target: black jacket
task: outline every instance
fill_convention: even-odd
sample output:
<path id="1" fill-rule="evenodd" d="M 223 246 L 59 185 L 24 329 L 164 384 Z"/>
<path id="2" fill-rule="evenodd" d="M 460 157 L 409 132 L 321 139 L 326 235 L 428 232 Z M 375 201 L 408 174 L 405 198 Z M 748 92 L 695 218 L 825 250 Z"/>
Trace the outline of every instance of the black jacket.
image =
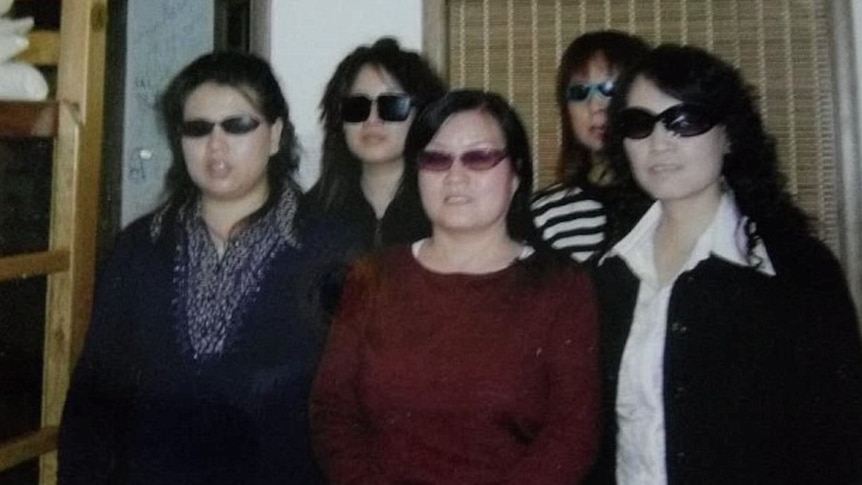
<path id="1" fill-rule="evenodd" d="M 785 241 L 766 246 L 777 275 L 772 277 L 712 256 L 678 278 L 673 285 L 669 306 L 664 367 L 664 390 L 668 484 L 835 484 L 862 483 L 862 349 L 857 318 L 840 267 L 824 245 L 812 239 L 789 244 Z M 614 483 L 616 424 L 614 406 L 621 358 L 632 321 L 639 282 L 621 258 L 613 257 L 601 263 L 594 273 L 602 313 L 602 353 L 605 391 L 605 428 L 602 452 L 593 477 L 594 483 Z"/>

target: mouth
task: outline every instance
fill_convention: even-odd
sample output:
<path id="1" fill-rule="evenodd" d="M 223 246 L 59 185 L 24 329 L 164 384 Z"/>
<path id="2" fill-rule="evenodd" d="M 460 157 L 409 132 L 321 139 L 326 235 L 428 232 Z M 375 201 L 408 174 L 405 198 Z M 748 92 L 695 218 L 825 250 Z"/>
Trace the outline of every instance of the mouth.
<path id="1" fill-rule="evenodd" d="M 680 170 L 681 166 L 674 164 L 657 164 L 649 167 L 649 170 L 651 173 L 662 174 L 675 172 Z"/>
<path id="2" fill-rule="evenodd" d="M 444 203 L 454 205 L 460 205 L 469 203 L 471 199 L 468 196 L 460 194 L 455 194 L 451 195 L 444 196 Z"/>
<path id="3" fill-rule="evenodd" d="M 227 162 L 223 160 L 213 160 L 207 163 L 207 168 L 208 172 L 213 176 L 219 177 L 221 176 L 225 176 L 230 173 L 231 167 Z"/>

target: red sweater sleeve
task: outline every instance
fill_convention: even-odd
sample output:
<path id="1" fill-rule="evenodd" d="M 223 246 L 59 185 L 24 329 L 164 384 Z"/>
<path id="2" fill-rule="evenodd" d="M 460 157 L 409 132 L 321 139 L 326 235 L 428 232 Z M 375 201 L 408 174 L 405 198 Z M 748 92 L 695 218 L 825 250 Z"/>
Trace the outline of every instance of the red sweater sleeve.
<path id="1" fill-rule="evenodd" d="M 565 276 L 550 290 L 555 294 L 554 323 L 549 329 L 543 353 L 548 374 L 548 404 L 546 424 L 531 445 L 526 455 L 513 470 L 506 483 L 513 485 L 535 484 L 540 485 L 573 484 L 581 482 L 591 466 L 597 453 L 600 433 L 600 391 L 597 310 L 591 282 L 584 272 L 574 270 L 562 272 Z"/>
<path id="2" fill-rule="evenodd" d="M 310 415 L 313 445 L 320 465 L 332 485 L 348 484 L 352 485 L 385 483 L 382 472 L 376 469 L 376 461 L 371 454 L 373 448 L 365 442 L 370 425 L 365 421 L 358 393 L 356 376 L 360 366 L 360 355 L 363 337 L 363 322 L 373 309 L 372 266 L 366 262 L 358 264 L 351 272 L 347 280 L 339 309 L 334 319 L 319 369 L 310 396 Z"/>

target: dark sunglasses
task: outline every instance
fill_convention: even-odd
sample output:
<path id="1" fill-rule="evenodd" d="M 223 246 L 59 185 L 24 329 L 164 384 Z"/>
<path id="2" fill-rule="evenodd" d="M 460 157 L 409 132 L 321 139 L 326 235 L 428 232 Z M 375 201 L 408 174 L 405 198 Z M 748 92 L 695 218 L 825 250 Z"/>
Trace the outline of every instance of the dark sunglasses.
<path id="1" fill-rule="evenodd" d="M 683 137 L 692 137 L 705 133 L 718 124 L 718 118 L 705 106 L 684 103 L 673 106 L 658 114 L 654 114 L 648 111 L 638 108 L 626 108 L 620 112 L 618 127 L 622 136 L 631 139 L 644 139 L 651 135 L 657 122 L 661 122 L 667 130 L 675 135 Z"/>
<path id="2" fill-rule="evenodd" d="M 345 97 L 342 101 L 342 117 L 345 122 L 354 123 L 363 122 L 369 118 L 371 111 L 372 105 L 376 103 L 378 116 L 382 121 L 397 122 L 403 121 L 407 119 L 413 106 L 413 101 L 411 97 L 407 95 L 399 95 L 385 94 L 373 99 L 366 96 L 358 95 Z"/>
<path id="3" fill-rule="evenodd" d="M 420 170 L 434 171 L 436 172 L 445 171 L 451 168 L 455 160 L 459 160 L 467 168 L 471 170 L 480 171 L 492 169 L 508 156 L 507 151 L 498 149 L 476 149 L 464 152 L 458 155 L 435 151 L 428 150 L 420 152 L 417 159 L 417 163 Z"/>
<path id="4" fill-rule="evenodd" d="M 577 83 L 569 85 L 566 90 L 566 98 L 568 102 L 579 103 L 583 102 L 592 96 L 598 96 L 605 99 L 611 98 L 615 91 L 615 80 L 611 79 L 601 83 L 587 84 L 579 84 Z"/>
<path id="5" fill-rule="evenodd" d="M 255 131 L 260 125 L 262 121 L 250 116 L 236 116 L 229 117 L 217 122 L 210 121 L 202 119 L 196 119 L 184 121 L 180 124 L 179 131 L 183 137 L 199 138 L 209 135 L 213 130 L 216 125 L 220 126 L 224 132 L 233 135 L 243 135 Z"/>

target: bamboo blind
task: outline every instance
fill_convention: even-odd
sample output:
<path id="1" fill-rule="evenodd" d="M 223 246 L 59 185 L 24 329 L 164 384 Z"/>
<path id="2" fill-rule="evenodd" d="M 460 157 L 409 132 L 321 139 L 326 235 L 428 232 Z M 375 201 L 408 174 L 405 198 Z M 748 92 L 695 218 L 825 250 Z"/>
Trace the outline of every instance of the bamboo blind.
<path id="1" fill-rule="evenodd" d="M 530 134 L 537 166 L 537 185 L 552 183 L 560 139 L 558 114 L 554 101 L 555 70 L 560 56 L 570 41 L 585 31 L 612 28 L 635 33 L 651 43 L 672 42 L 704 46 L 740 68 L 748 82 L 755 88 L 767 128 L 777 139 L 780 159 L 790 189 L 800 204 L 816 221 L 817 233 L 833 250 L 837 250 L 839 217 L 834 129 L 834 110 L 828 3 L 822 0 L 448 0 L 445 5 L 448 22 L 448 78 L 453 87 L 473 87 L 497 91 L 514 103 Z"/>

